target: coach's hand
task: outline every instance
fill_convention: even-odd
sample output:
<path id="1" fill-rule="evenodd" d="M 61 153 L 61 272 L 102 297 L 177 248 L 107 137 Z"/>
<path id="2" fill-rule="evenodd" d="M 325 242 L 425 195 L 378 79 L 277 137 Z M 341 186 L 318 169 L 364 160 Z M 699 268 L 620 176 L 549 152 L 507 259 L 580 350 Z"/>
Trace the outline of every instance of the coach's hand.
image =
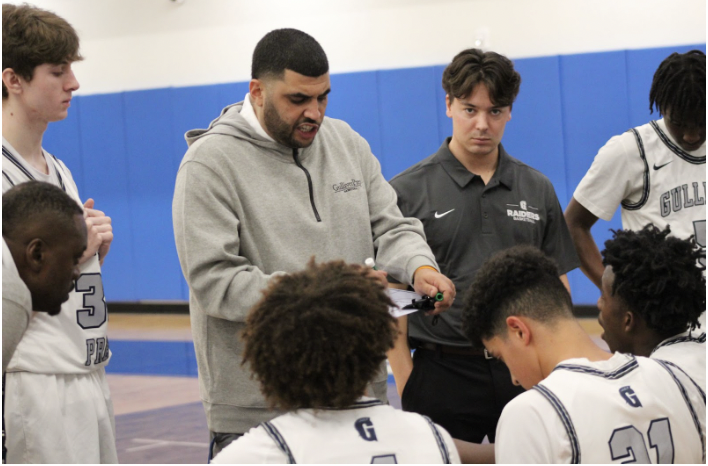
<path id="1" fill-rule="evenodd" d="M 94 209 L 94 199 L 88 199 L 84 205 L 84 216 L 87 228 L 87 248 L 79 263 L 83 263 L 98 252 L 100 264 L 102 265 L 105 258 L 110 248 L 113 237 L 111 218 L 107 216 L 102 211 Z"/>
<path id="2" fill-rule="evenodd" d="M 456 294 L 455 286 L 450 279 L 433 269 L 427 268 L 419 268 L 415 273 L 413 287 L 417 294 L 434 297 L 438 292 L 442 292 L 444 299 L 440 302 L 436 302 L 434 310 L 425 314 L 432 315 L 438 314 L 446 310 L 451 306 Z"/>

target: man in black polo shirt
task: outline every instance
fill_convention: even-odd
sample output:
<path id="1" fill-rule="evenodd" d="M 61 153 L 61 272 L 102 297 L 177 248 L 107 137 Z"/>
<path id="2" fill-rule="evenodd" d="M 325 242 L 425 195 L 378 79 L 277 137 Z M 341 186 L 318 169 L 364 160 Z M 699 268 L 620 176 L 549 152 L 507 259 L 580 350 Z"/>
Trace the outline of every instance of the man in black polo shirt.
<path id="1" fill-rule="evenodd" d="M 563 283 L 568 287 L 566 273 L 580 265 L 554 189 L 546 176 L 508 155 L 501 144 L 506 123 L 511 119 L 511 108 L 519 90 L 521 79 L 510 60 L 496 53 L 469 49 L 458 54 L 444 72 L 442 83 L 446 94 L 447 114 L 453 121 L 453 136 L 444 141 L 436 153 L 396 176 L 391 182 L 398 195 L 398 204 L 404 216 L 416 217 L 422 221 L 428 242 L 443 273 L 452 280 L 458 290 L 466 291 L 480 266 L 495 252 L 520 244 L 535 245 L 558 263 Z M 449 311 L 439 316 L 427 316 L 420 312 L 408 315 L 408 340 L 404 332 L 389 356 L 404 410 L 425 414 L 444 427 L 456 438 L 478 443 L 486 436 L 493 442 L 498 419 L 504 406 L 523 389 L 513 384 L 508 370 L 502 362 L 486 357 L 483 348 L 472 347 L 463 334 L 461 320 L 461 302 L 455 302 Z M 416 350 L 411 360 L 408 342 Z M 405 330 L 407 321 L 399 320 L 400 329 Z"/>

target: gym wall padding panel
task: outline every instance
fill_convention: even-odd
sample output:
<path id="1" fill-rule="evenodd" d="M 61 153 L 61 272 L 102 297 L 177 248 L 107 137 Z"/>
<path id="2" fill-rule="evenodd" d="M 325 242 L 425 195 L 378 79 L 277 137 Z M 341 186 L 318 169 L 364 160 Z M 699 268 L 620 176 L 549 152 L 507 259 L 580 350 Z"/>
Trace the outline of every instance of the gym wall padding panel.
<path id="1" fill-rule="evenodd" d="M 373 154 L 381 159 L 382 152 L 381 133 L 381 122 L 380 115 L 377 109 L 379 109 L 377 72 L 361 72 L 336 75 L 331 75 L 331 87 L 332 91 L 329 96 L 326 113 L 329 117 L 340 119 L 346 122 L 369 143 Z"/>
<path id="2" fill-rule="evenodd" d="M 417 68 L 381 71 L 378 72 L 379 87 L 379 99 L 383 150 L 380 158 L 384 176 L 389 179 L 436 151 L 440 144 L 438 133 L 437 111 L 436 110 L 437 98 L 434 67 Z"/>
<path id="3" fill-rule="evenodd" d="M 436 91 L 436 109 L 438 124 L 438 144 L 435 150 L 437 150 L 445 139 L 452 135 L 452 120 L 447 115 L 446 94 L 442 86 L 442 76 L 446 66 L 441 65 L 433 67 L 434 79 L 434 83 Z"/>
<path id="4" fill-rule="evenodd" d="M 514 64 L 522 79 L 519 94 L 512 108 L 512 118 L 506 127 L 503 143 L 509 154 L 545 174 L 553 184 L 562 207 L 565 209 L 567 196 L 565 187 L 566 167 L 563 140 L 559 64 L 559 57 L 545 57 L 539 58 L 514 60 Z"/>
<path id="5" fill-rule="evenodd" d="M 84 170 L 86 174 L 81 192 L 84 199 L 93 198 L 95 202 L 95 208 L 105 212 L 112 220 L 114 238 L 111 248 L 102 268 L 105 294 L 107 301 L 129 301 L 141 299 L 135 288 L 135 278 L 141 279 L 140 274 L 130 272 L 138 270 L 135 263 L 132 237 L 134 217 L 131 213 L 130 192 L 126 182 L 129 178 L 128 161 L 126 155 L 126 134 L 123 101 L 123 94 L 106 94 L 83 98 L 79 113 L 80 117 L 81 143 Z"/>
<path id="6" fill-rule="evenodd" d="M 112 94 L 76 96 L 65 120 L 50 124 L 44 139 L 44 147 L 65 162 L 72 171 L 83 200 L 93 196 L 97 206 L 112 217 L 115 236 L 113 247 L 103 267 L 107 300 L 187 300 L 188 292 L 177 258 L 172 228 L 171 205 L 177 168 L 187 148 L 183 135 L 188 129 L 206 128 L 225 106 L 242 100 L 248 91 L 248 81 L 181 88 L 159 89 Z M 547 175 L 553 184 L 564 208 L 601 147 L 613 136 L 659 116 L 648 112 L 648 94 L 652 77 L 659 63 L 673 51 L 684 52 L 697 47 L 705 52 L 705 44 L 661 48 L 519 59 L 514 60 L 523 82 L 502 142 L 511 154 Z M 452 130 L 451 120 L 445 115 L 445 95 L 440 83 L 445 64 L 418 68 L 350 73 L 333 75 L 327 115 L 345 120 L 368 141 L 388 179 L 435 152 Z M 570 273 L 574 302 L 580 305 L 595 304 L 600 292 L 578 270 Z M 619 212 L 611 222 L 598 221 L 592 232 L 601 250 L 609 229 L 621 227 Z"/>
<path id="7" fill-rule="evenodd" d="M 181 273 L 173 237 L 171 206 L 178 163 L 174 154 L 179 141 L 175 140 L 172 117 L 172 100 L 169 88 L 148 91 L 128 92 L 124 94 L 126 140 L 126 154 L 128 158 L 128 183 L 132 225 L 132 235 L 135 270 L 138 275 L 135 285 L 137 294 L 141 300 L 155 300 L 178 299 L 182 296 Z"/>
<path id="8" fill-rule="evenodd" d="M 562 105 L 564 142 L 567 171 L 566 187 L 569 198 L 591 165 L 594 156 L 612 135 L 620 134 L 629 128 L 629 110 L 625 51 L 564 56 L 560 57 L 560 85 Z M 575 303 L 594 304 L 599 296 L 599 291 L 578 271 L 574 271 L 569 277 Z M 621 228 L 620 216 L 618 212 L 610 222 L 598 221 L 591 231 L 601 250 L 605 240 L 610 237 L 609 228 Z"/>

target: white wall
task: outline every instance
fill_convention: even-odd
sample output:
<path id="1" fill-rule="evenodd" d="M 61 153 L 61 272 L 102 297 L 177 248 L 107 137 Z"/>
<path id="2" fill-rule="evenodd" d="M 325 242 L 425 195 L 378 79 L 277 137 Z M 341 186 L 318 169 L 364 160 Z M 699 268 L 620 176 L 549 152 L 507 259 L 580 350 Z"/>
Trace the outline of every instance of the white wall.
<path id="1" fill-rule="evenodd" d="M 483 39 L 483 48 L 495 50 L 512 58 L 653 47 L 706 42 L 706 0 L 308 0 L 185 0 L 181 3 L 170 0 L 29 0 L 32 4 L 54 11 L 72 23 L 80 33 L 85 60 L 74 67 L 83 87 L 78 92 L 86 94 L 161 87 L 242 81 L 250 79 L 250 57 L 255 44 L 267 32 L 278 27 L 294 27 L 310 33 L 322 44 L 328 55 L 332 73 L 352 71 L 422 66 L 447 63 L 459 51 Z"/>

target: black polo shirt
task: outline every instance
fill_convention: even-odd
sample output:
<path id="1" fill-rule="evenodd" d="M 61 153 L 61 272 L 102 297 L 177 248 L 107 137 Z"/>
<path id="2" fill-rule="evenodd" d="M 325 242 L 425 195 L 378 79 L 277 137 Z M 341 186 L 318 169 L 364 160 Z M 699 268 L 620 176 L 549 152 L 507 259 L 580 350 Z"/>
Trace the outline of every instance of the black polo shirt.
<path id="1" fill-rule="evenodd" d="M 462 333 L 461 312 L 465 295 L 478 269 L 495 252 L 520 244 L 536 246 L 557 262 L 562 275 L 580 265 L 558 200 L 550 180 L 543 174 L 507 154 L 502 145 L 499 145 L 499 162 L 496 170 L 486 187 L 481 177 L 468 171 L 449 151 L 449 137 L 435 154 L 416 164 L 395 177 L 390 182 L 398 196 L 398 204 L 404 216 L 419 218 L 423 223 L 427 240 L 443 273 L 455 283 L 458 297 L 450 309 L 441 314 L 436 325 L 432 326 L 432 318 L 420 313 L 409 314 L 409 336 L 419 341 L 462 346 L 471 345 Z"/>

